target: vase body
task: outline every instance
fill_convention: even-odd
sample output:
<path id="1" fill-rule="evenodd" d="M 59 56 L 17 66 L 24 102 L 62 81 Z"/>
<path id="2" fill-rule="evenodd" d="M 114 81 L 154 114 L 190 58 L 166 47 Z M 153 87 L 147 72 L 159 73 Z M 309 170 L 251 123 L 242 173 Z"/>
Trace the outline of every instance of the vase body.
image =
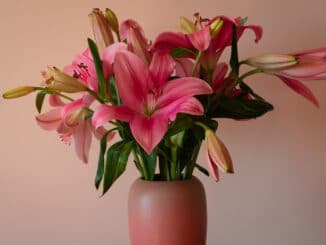
<path id="1" fill-rule="evenodd" d="M 128 203 L 129 219 L 129 232 L 131 245 L 206 245 L 207 216 L 206 197 L 202 183 L 197 178 L 193 177 L 191 179 L 183 181 L 146 181 L 138 179 L 134 182 L 130 190 Z"/>

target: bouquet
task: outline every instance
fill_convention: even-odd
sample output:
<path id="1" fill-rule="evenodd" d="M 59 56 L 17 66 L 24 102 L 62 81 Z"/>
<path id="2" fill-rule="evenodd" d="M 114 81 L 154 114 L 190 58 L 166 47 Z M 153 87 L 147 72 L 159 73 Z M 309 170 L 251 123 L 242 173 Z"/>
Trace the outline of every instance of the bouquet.
<path id="1" fill-rule="evenodd" d="M 250 30 L 254 32 L 256 44 L 262 37 L 262 27 L 255 25 L 247 25 L 247 18 L 231 18 L 224 16 L 205 18 L 196 13 L 193 20 L 181 17 L 179 32 L 162 32 L 152 42 L 148 39 L 139 23 L 131 19 L 124 20 L 120 23 L 115 13 L 111 10 L 94 9 L 89 16 L 95 40 L 88 39 L 88 47 L 75 58 L 70 65 L 63 68 L 49 67 L 42 73 L 43 79 L 41 84 L 18 87 L 3 93 L 3 98 L 9 99 L 21 97 L 35 92 L 37 112 L 36 122 L 43 130 L 56 131 L 62 141 L 66 143 L 74 142 L 75 150 L 80 160 L 87 163 L 92 139 L 96 138 L 100 143 L 100 147 L 95 184 L 97 189 L 101 187 L 104 195 L 124 171 L 130 156 L 143 179 L 169 181 L 191 179 L 195 168 L 219 181 L 219 171 L 232 174 L 234 170 L 230 154 L 217 133 L 218 118 L 228 118 L 236 120 L 247 120 L 259 117 L 272 110 L 273 106 L 251 88 L 247 82 L 251 76 L 260 73 L 276 76 L 292 90 L 301 95 L 318 107 L 318 101 L 309 88 L 300 81 L 326 79 L 326 48 L 288 54 L 270 54 L 239 60 L 238 51 L 238 42 L 245 31 Z M 197 164 L 198 153 L 203 144 L 207 157 L 207 167 Z M 221 56 L 226 50 L 230 50 L 230 58 L 222 61 Z M 46 100 L 51 108 L 48 112 L 41 112 Z"/>

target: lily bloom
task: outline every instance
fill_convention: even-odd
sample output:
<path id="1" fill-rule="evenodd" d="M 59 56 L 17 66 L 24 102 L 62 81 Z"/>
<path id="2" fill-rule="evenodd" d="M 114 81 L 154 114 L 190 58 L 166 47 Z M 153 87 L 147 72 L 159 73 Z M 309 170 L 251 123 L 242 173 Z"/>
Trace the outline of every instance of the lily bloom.
<path id="1" fill-rule="evenodd" d="M 260 69 L 264 72 L 270 74 L 275 75 L 281 79 L 284 83 L 294 91 L 307 99 L 311 102 L 318 107 L 319 106 L 319 102 L 310 89 L 298 80 L 317 80 L 326 79 L 326 48 L 321 48 L 323 49 L 318 49 L 295 54 L 291 55 L 266 55 L 254 58 L 250 58 L 245 61 L 246 64 L 256 67 Z"/>
<path id="2" fill-rule="evenodd" d="M 54 108 L 47 112 L 36 116 L 36 121 L 41 128 L 50 131 L 56 130 L 59 135 L 60 139 L 66 143 L 70 143 L 73 138 L 77 155 L 84 163 L 88 163 L 88 157 L 93 133 L 99 140 L 106 130 L 102 127 L 95 130 L 91 123 L 91 112 L 88 108 L 93 99 L 89 96 L 85 96 L 82 98 L 67 104 L 62 101 L 57 95 L 50 95 L 50 105 Z M 108 140 L 113 138 L 114 134 L 109 134 Z"/>
<path id="3" fill-rule="evenodd" d="M 149 67 L 136 55 L 128 51 L 121 51 L 116 56 L 114 67 L 114 71 L 118 92 L 122 100 L 122 106 L 100 105 L 96 110 L 92 118 L 93 124 L 96 128 L 111 120 L 115 119 L 129 122 L 132 133 L 135 139 L 147 153 L 150 153 L 161 140 L 167 130 L 170 121 L 174 121 L 177 113 L 184 113 L 198 115 L 202 115 L 204 111 L 202 106 L 198 100 L 192 96 L 202 94 L 208 94 L 212 93 L 212 89 L 205 81 L 192 77 L 186 77 L 168 81 L 169 78 L 174 71 L 175 65 L 172 58 L 168 54 L 155 53 Z"/>
<path id="4" fill-rule="evenodd" d="M 233 165 L 231 157 L 227 149 L 224 144 L 216 135 L 213 131 L 209 129 L 205 129 L 206 154 L 208 162 L 208 165 L 215 180 L 218 181 L 219 179 L 219 168 L 222 172 L 227 173 L 234 173 Z"/>
<path id="5" fill-rule="evenodd" d="M 66 66 L 63 70 L 64 72 L 77 79 L 86 86 L 93 91 L 96 92 L 98 91 L 98 84 L 96 71 L 91 53 L 88 47 L 85 51 L 77 55 L 70 65 Z M 106 80 L 113 75 L 113 65 L 116 53 L 121 50 L 127 50 L 127 45 L 121 42 L 117 42 L 104 49 L 103 54 L 102 52 L 101 58 L 104 76 Z"/>
<path id="6" fill-rule="evenodd" d="M 258 42 L 262 36 L 262 29 L 260 26 L 252 25 L 244 26 L 240 17 L 233 20 L 225 16 L 217 16 L 210 20 L 203 19 L 203 23 L 202 28 L 198 29 L 191 25 L 189 20 L 182 19 L 182 25 L 187 33 L 186 34 L 182 33 L 166 32 L 161 33 L 156 39 L 152 48 L 153 51 L 159 50 L 165 52 L 170 52 L 175 49 L 180 47 L 196 51 L 197 50 L 202 51 L 201 64 L 206 70 L 212 72 L 221 55 L 225 48 L 231 45 L 233 33 L 233 26 L 236 26 L 237 38 L 240 39 L 246 29 L 250 29 L 254 31 L 256 37 L 255 41 Z M 188 33 L 193 30 L 195 32 Z"/>

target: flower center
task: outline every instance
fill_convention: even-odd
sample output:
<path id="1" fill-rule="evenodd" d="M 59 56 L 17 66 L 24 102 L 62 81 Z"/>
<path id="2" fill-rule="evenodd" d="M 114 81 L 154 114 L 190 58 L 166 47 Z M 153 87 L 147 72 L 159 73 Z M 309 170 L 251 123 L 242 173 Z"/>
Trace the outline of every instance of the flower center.
<path id="1" fill-rule="evenodd" d="M 154 113 L 156 109 L 156 105 L 157 99 L 153 92 L 150 92 L 147 97 L 147 101 L 145 105 L 145 115 L 150 116 L 154 114 L 152 113 Z"/>

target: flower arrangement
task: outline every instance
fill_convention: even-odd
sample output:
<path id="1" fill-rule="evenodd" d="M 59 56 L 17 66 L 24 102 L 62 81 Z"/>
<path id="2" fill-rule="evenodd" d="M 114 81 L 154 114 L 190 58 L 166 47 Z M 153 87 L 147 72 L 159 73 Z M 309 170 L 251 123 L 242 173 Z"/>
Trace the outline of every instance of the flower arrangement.
<path id="1" fill-rule="evenodd" d="M 71 64 L 63 68 L 50 67 L 42 73 L 44 80 L 40 86 L 23 86 L 9 90 L 3 94 L 3 98 L 8 99 L 17 98 L 36 92 L 36 108 L 40 114 L 36 116 L 36 121 L 42 129 L 57 132 L 62 141 L 68 143 L 73 140 L 77 156 L 87 164 L 89 151 L 93 136 L 100 141 L 100 150 L 95 183 L 96 189 L 102 185 L 104 195 L 125 170 L 130 154 L 142 178 L 146 180 L 162 180 L 169 181 L 190 179 L 195 168 L 207 175 L 211 174 L 215 180 L 219 181 L 219 172 L 234 173 L 231 157 L 226 147 L 216 134 L 219 118 L 242 120 L 257 118 L 272 110 L 273 106 L 258 94 L 246 83 L 251 76 L 260 73 L 276 76 L 295 92 L 301 95 L 318 107 L 318 101 L 309 88 L 300 81 L 326 79 L 326 48 L 318 49 L 290 54 L 265 55 L 239 61 L 238 55 L 238 42 L 246 30 L 253 30 L 256 43 L 262 38 L 262 27 L 254 25 L 246 25 L 247 18 L 232 19 L 225 16 L 217 16 L 211 19 L 203 18 L 196 13 L 193 21 L 183 17 L 180 21 L 180 32 L 164 32 L 159 34 L 153 42 L 149 41 L 139 23 L 131 19 L 119 23 L 118 18 L 111 9 L 102 10 L 95 9 L 89 14 L 95 41 L 88 39 L 88 48 L 76 57 Z M 200 148 L 204 141 L 207 158 L 207 165 L 210 171 L 196 162 Z M 229 63 L 220 60 L 222 53 L 229 48 L 230 52 Z M 41 113 L 46 98 L 52 110 Z M 253 68 L 245 72 L 239 69 L 246 65 Z M 110 141 L 115 137 L 120 139 L 114 143 Z"/>

